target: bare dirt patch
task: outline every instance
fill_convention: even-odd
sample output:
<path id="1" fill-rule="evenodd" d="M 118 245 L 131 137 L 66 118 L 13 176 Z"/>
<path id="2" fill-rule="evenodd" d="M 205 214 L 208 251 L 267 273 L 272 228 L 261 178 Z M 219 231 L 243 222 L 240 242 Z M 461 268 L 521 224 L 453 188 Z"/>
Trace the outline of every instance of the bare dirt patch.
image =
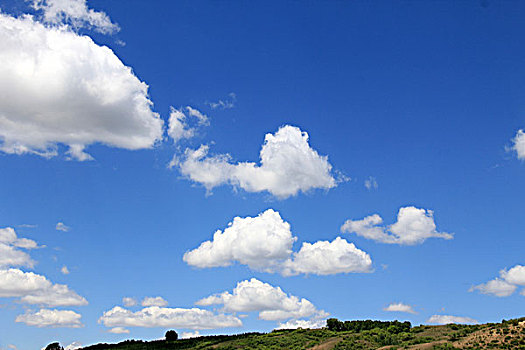
<path id="1" fill-rule="evenodd" d="M 336 344 L 340 342 L 343 339 L 339 337 L 335 338 L 332 338 L 322 343 L 308 349 L 309 350 L 330 350 L 334 348 Z"/>

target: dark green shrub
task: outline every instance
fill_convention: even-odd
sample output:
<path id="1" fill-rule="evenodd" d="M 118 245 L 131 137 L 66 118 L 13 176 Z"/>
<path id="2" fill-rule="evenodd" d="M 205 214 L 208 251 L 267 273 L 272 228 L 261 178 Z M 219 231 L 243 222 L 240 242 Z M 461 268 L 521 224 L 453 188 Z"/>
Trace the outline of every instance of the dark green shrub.
<path id="1" fill-rule="evenodd" d="M 165 335 L 166 342 L 167 341 L 176 341 L 178 339 L 178 335 L 176 331 L 172 330 L 168 330 Z"/>
<path id="2" fill-rule="evenodd" d="M 62 348 L 58 342 L 53 342 L 55 343 L 52 343 L 46 346 L 45 350 L 64 350 L 63 347 Z"/>

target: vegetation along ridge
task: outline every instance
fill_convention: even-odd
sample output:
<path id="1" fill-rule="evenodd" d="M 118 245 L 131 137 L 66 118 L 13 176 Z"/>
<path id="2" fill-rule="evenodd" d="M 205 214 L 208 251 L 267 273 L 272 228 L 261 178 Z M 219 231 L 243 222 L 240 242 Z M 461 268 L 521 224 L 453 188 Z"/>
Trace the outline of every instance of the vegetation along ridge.
<path id="1" fill-rule="evenodd" d="M 512 349 L 525 350 L 525 317 L 517 319 L 504 320 L 500 323 L 492 323 L 473 325 L 465 325 L 453 324 L 434 326 L 423 325 L 412 327 L 410 322 L 366 320 L 362 321 L 340 321 L 334 318 L 328 319 L 326 327 L 319 329 L 291 329 L 275 330 L 269 333 L 248 333 L 233 335 L 224 335 L 202 336 L 186 339 L 177 339 L 177 333 L 172 330 L 166 332 L 165 339 L 152 341 L 128 340 L 115 344 L 102 343 L 85 347 L 81 350 L 159 350 L 192 349 L 215 349 L 220 350 L 253 349 L 297 350 L 301 349 L 322 350 L 410 349 Z M 57 342 L 47 345 L 46 350 L 63 350 Z"/>

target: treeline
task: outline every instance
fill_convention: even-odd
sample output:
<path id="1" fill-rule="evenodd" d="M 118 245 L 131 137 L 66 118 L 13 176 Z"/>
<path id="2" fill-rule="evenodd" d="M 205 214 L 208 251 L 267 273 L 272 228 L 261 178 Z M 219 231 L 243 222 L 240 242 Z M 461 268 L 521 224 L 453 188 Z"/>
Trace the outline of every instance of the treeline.
<path id="1" fill-rule="evenodd" d="M 331 318 L 327 320 L 327 329 L 334 331 L 348 331 L 359 332 L 367 330 L 377 329 L 385 329 L 390 333 L 397 334 L 402 332 L 406 332 L 410 331 L 411 327 L 411 323 L 407 321 L 403 322 L 397 321 L 387 321 L 367 320 L 341 321 L 335 318 Z"/>
<path id="2" fill-rule="evenodd" d="M 142 350 L 146 349 L 151 350 L 183 349 L 192 349 L 206 345 L 211 347 L 225 341 L 233 341 L 260 335 L 264 335 L 264 333 L 256 332 L 249 332 L 233 335 L 212 335 L 195 337 L 195 338 L 182 339 L 172 342 L 168 342 L 165 340 L 156 340 L 150 341 L 136 340 L 132 339 L 123 341 L 116 344 L 101 343 L 81 348 L 83 350 L 108 350 L 112 349 L 119 350 L 133 349 Z"/>

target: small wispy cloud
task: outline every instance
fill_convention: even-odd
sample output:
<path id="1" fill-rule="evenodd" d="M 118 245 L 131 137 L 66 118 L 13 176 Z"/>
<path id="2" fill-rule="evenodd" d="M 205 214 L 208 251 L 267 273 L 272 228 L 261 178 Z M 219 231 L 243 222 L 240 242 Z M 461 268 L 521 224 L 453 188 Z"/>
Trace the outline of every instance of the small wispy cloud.
<path id="1" fill-rule="evenodd" d="M 17 227 L 22 228 L 35 228 L 38 226 L 34 224 L 19 224 L 21 225 L 17 225 Z"/>
<path id="2" fill-rule="evenodd" d="M 129 334 L 130 332 L 129 330 L 123 327 L 114 327 L 107 331 L 108 333 L 119 334 Z"/>
<path id="3" fill-rule="evenodd" d="M 159 296 L 155 297 L 145 297 L 142 302 L 141 305 L 146 307 L 155 306 L 159 307 L 163 307 L 168 305 L 168 303 L 166 300 Z"/>
<path id="4" fill-rule="evenodd" d="M 235 104 L 237 100 L 236 95 L 236 94 L 232 92 L 228 94 L 228 98 L 224 99 L 219 99 L 218 101 L 214 102 L 207 102 L 205 103 L 213 109 L 231 109 L 235 107 Z"/>
<path id="5" fill-rule="evenodd" d="M 70 230 L 70 227 L 66 225 L 62 222 L 58 222 L 56 225 L 56 230 L 60 231 L 67 232 Z"/>
<path id="6" fill-rule="evenodd" d="M 197 109 L 187 105 L 186 107 L 177 109 L 171 106 L 171 108 L 167 131 L 169 138 L 170 136 L 175 143 L 183 139 L 189 139 L 195 136 L 200 127 L 207 126 L 210 124 L 208 116 Z"/>
<path id="7" fill-rule="evenodd" d="M 38 11 L 42 11 L 43 23 L 51 24 L 59 26 L 64 24 L 68 24 L 77 29 L 82 28 L 88 28 L 104 34 L 114 34 L 120 30 L 119 26 L 111 21 L 109 17 L 106 13 L 88 8 L 86 0 L 70 0 L 66 1 L 60 0 L 32 0 L 32 8 Z"/>
<path id="8" fill-rule="evenodd" d="M 200 336 L 199 330 L 194 332 L 182 332 L 181 337 L 179 338 L 184 339 L 195 338 Z"/>
<path id="9" fill-rule="evenodd" d="M 458 316 L 448 315 L 432 315 L 427 321 L 428 323 L 433 324 L 443 325 L 450 324 L 475 324 L 479 323 L 478 321 L 469 317 Z"/>
<path id="10" fill-rule="evenodd" d="M 525 132 L 521 129 L 519 130 L 518 130 L 515 136 L 512 140 L 513 144 L 511 147 L 507 147 L 507 150 L 513 151 L 515 152 L 518 159 L 525 160 Z"/>
<path id="11" fill-rule="evenodd" d="M 418 314 L 417 313 L 413 308 L 412 306 L 402 303 L 392 303 L 383 309 L 384 311 L 393 312 L 402 312 L 414 314 Z"/>
<path id="12" fill-rule="evenodd" d="M 378 183 L 375 177 L 370 176 L 365 180 L 364 185 L 368 190 L 373 190 L 378 189 Z"/>
<path id="13" fill-rule="evenodd" d="M 135 298 L 129 297 L 123 297 L 122 301 L 125 307 L 131 307 L 137 305 L 137 300 Z"/>

